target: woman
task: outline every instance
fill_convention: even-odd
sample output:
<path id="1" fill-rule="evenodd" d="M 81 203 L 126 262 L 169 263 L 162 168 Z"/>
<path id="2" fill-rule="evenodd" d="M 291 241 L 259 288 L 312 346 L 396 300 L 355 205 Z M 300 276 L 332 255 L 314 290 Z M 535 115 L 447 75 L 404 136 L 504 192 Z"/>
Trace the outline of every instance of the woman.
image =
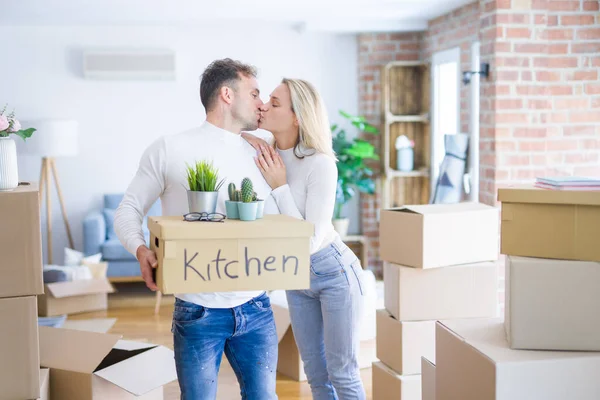
<path id="1" fill-rule="evenodd" d="M 311 272 L 310 289 L 286 291 L 294 335 L 302 358 L 314 399 L 365 399 L 357 359 L 359 345 L 358 328 L 362 292 L 360 280 L 362 268 L 356 255 L 343 243 L 332 224 L 337 183 L 336 158 L 332 148 L 332 137 L 326 112 L 321 98 L 312 85 L 305 81 L 285 78 L 271 95 L 269 101 L 263 106 L 259 127 L 273 133 L 275 149 L 253 135 L 244 134 L 245 138 L 260 151 L 256 161 L 259 168 L 272 189 L 272 195 L 276 201 L 281 213 L 312 222 L 315 227 L 315 233 L 311 240 Z"/>

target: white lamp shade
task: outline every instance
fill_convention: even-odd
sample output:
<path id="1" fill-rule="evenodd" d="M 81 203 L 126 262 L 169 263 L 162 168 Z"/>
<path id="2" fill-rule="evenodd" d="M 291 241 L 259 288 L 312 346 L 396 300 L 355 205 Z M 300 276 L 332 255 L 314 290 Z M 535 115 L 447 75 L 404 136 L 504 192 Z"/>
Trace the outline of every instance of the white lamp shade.
<path id="1" fill-rule="evenodd" d="M 63 157 L 76 156 L 78 153 L 78 125 L 77 121 L 71 120 L 63 120 L 45 119 L 43 120 L 31 120 L 22 122 L 23 129 L 32 128 L 36 129 L 32 136 L 25 141 L 21 140 L 17 140 L 19 153 L 26 155 L 34 155 L 42 157 Z"/>

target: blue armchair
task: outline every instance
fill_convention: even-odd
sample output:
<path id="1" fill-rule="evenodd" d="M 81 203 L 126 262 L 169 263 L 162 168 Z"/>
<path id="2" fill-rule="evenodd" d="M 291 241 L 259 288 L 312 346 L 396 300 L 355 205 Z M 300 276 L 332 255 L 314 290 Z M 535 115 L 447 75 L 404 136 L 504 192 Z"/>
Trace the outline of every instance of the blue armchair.
<path id="1" fill-rule="evenodd" d="M 100 211 L 95 211 L 87 215 L 83 223 L 84 245 L 84 255 L 88 256 L 93 254 L 102 253 L 102 259 L 108 263 L 107 277 L 112 280 L 137 280 L 141 279 L 139 264 L 135 257 L 127 251 L 117 238 L 113 228 L 114 224 L 114 214 L 122 199 L 124 194 L 106 194 L 104 197 L 104 209 Z M 160 198 L 151 208 L 147 215 L 153 216 L 161 215 Z M 147 226 L 147 216 L 143 219 L 143 227 L 146 243 L 149 244 L 149 232 Z"/>

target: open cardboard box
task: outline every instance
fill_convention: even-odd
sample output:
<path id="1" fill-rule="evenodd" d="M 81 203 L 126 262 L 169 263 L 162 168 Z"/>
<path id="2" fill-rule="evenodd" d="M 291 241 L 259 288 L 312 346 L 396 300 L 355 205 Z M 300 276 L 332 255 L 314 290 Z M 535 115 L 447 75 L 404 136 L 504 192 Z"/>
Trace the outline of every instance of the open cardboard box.
<path id="1" fill-rule="evenodd" d="M 90 279 L 65 282 L 50 283 L 45 285 L 45 294 L 38 296 L 38 316 L 56 316 L 66 314 L 72 314 L 107 309 L 107 294 L 116 291 L 106 278 L 104 279 Z"/>
<path id="2" fill-rule="evenodd" d="M 148 343 L 120 340 L 122 336 L 118 335 L 45 327 L 40 327 L 40 363 L 42 367 L 50 368 L 50 390 L 52 399 L 69 400 L 98 400 L 102 399 L 121 400 L 143 399 L 148 400 L 158 400 L 163 398 L 163 386 L 177 379 L 173 351 L 163 346 Z"/>
<path id="3" fill-rule="evenodd" d="M 222 223 L 206 222 L 187 222 L 180 216 L 149 217 L 148 224 L 151 233 L 150 244 L 157 256 L 158 264 L 155 281 L 163 294 L 226 291 L 289 289 L 307 289 L 310 284 L 310 239 L 315 231 L 312 223 L 283 215 L 265 215 L 264 218 L 254 221 L 226 220 Z"/>

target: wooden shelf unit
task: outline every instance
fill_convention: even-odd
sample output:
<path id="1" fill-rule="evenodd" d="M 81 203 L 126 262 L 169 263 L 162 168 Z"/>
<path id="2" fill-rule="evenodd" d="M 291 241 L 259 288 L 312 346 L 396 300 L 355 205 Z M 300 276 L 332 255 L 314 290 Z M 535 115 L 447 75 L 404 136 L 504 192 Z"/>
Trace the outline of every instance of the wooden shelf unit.
<path id="1" fill-rule="evenodd" d="M 428 63 L 418 62 L 397 61 L 386 64 L 382 69 L 381 82 L 383 90 L 382 107 L 383 134 L 381 144 L 382 175 L 381 179 L 382 201 L 381 208 L 397 207 L 407 204 L 425 204 L 429 202 L 431 153 L 429 116 L 430 112 L 430 68 Z M 395 147 L 396 138 L 404 134 L 415 143 L 414 152 L 414 170 L 409 172 L 396 170 L 397 155 Z"/>

